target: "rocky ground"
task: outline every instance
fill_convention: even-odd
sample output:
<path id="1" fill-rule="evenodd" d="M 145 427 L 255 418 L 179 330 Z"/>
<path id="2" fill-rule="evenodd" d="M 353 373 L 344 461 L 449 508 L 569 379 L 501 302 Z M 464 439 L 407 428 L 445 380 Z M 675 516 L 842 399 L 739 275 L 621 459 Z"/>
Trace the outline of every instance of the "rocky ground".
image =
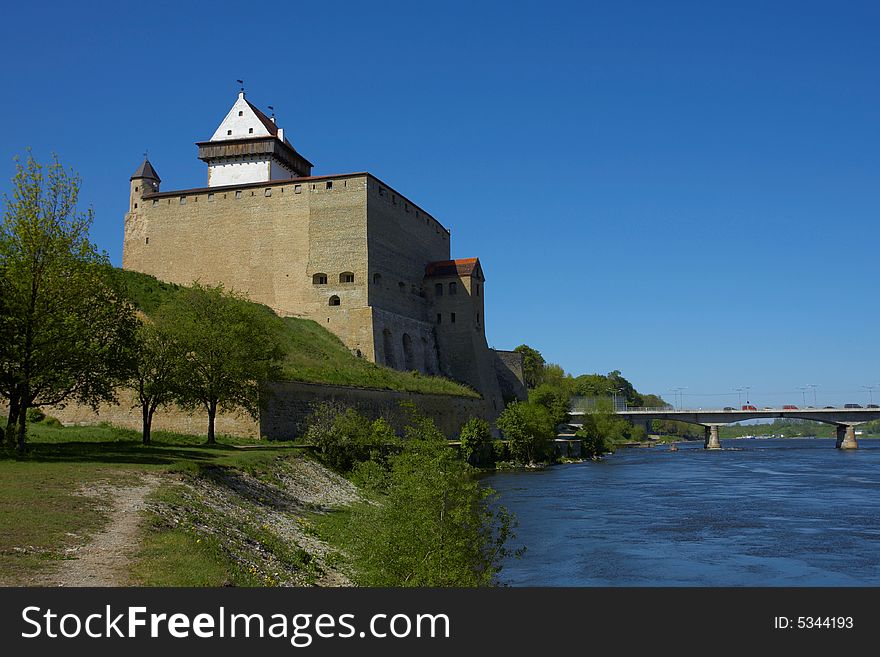
<path id="1" fill-rule="evenodd" d="M 154 524 L 181 527 L 200 535 L 213 537 L 239 568 L 264 585 L 275 586 L 351 586 L 352 582 L 338 566 L 338 555 L 311 530 L 310 515 L 353 503 L 358 497 L 357 489 L 352 483 L 310 459 L 299 457 L 277 458 L 268 469 L 255 473 L 221 467 L 205 468 L 198 474 L 179 475 L 173 499 L 151 504 Z"/>

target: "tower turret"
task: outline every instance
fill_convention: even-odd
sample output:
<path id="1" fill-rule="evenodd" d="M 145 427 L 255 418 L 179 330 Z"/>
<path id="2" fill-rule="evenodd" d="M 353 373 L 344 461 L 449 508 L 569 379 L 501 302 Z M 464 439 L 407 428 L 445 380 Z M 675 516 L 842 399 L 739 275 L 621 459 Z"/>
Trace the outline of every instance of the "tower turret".
<path id="1" fill-rule="evenodd" d="M 145 193 L 149 193 L 158 192 L 161 180 L 153 167 L 145 155 L 143 163 L 139 166 L 130 178 L 130 213 L 136 213 Z"/>
<path id="2" fill-rule="evenodd" d="M 247 100 L 243 89 L 234 104 L 209 141 L 197 142 L 199 158 L 208 164 L 208 187 L 251 183 L 310 176 L 313 165 L 296 151 L 284 136 L 284 131 L 276 125 L 274 117 L 269 117 Z"/>

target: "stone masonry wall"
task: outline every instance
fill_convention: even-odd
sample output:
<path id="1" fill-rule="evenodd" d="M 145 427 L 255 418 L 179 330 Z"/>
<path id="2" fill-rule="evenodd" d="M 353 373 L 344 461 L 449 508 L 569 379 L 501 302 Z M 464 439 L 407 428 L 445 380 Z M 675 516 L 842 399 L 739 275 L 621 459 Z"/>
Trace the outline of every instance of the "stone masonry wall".
<path id="1" fill-rule="evenodd" d="M 426 394 L 296 382 L 280 382 L 274 385 L 275 393 L 257 422 L 245 414 L 218 413 L 215 426 L 217 434 L 254 438 L 289 439 L 298 436 L 303 430 L 314 404 L 322 402 L 334 402 L 353 407 L 372 419 L 384 417 L 399 431 L 408 416 L 400 404 L 404 401 L 413 402 L 421 414 L 432 418 L 447 438 L 456 438 L 461 425 L 472 417 L 485 417 L 485 406 L 482 399 L 438 394 Z M 89 406 L 70 404 L 64 407 L 46 407 L 43 412 L 59 419 L 64 425 L 91 425 L 106 422 L 114 426 L 141 431 L 140 408 L 132 408 L 132 396 L 128 393 L 122 393 L 118 405 L 102 405 L 96 414 Z M 198 435 L 207 435 L 207 414 L 201 411 L 187 412 L 175 406 L 156 410 L 152 427 L 154 431 L 168 431 Z M 0 403 L 0 417 L 5 417 L 6 408 Z"/>
<path id="2" fill-rule="evenodd" d="M 353 407 L 371 419 L 384 417 L 399 431 L 406 422 L 407 414 L 400 402 L 413 402 L 421 414 L 432 419 L 447 438 L 455 438 L 463 424 L 472 417 L 486 418 L 485 404 L 482 399 L 438 394 L 428 394 L 358 388 L 298 382 L 279 382 L 275 387 L 275 393 L 260 420 L 260 434 L 271 439 L 287 439 L 300 434 L 315 404 L 323 402 L 337 402 Z"/>

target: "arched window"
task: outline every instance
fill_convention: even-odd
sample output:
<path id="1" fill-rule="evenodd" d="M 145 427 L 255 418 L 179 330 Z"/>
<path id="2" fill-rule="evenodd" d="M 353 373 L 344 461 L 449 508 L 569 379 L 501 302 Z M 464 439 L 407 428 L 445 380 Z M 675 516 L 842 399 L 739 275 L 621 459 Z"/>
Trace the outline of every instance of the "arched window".
<path id="1" fill-rule="evenodd" d="M 475 282 L 473 286 L 474 288 L 474 295 L 478 297 L 480 296 L 480 283 L 476 282 Z"/>
<path id="2" fill-rule="evenodd" d="M 383 331 L 383 348 L 385 363 L 388 367 L 396 368 L 396 364 L 394 356 L 393 341 L 391 332 L 387 327 Z"/>
<path id="3" fill-rule="evenodd" d="M 449 295 L 456 295 L 457 293 L 457 283 L 455 282 L 450 282 L 449 285 Z"/>
<path id="4" fill-rule="evenodd" d="M 422 344 L 423 364 L 424 372 L 427 374 L 433 374 L 433 369 L 430 356 L 431 356 L 428 345 L 428 340 L 424 337 L 421 338 Z"/>
<path id="5" fill-rule="evenodd" d="M 313 285 L 326 285 L 328 281 L 327 274 L 323 273 L 314 273 L 313 276 Z"/>
<path id="6" fill-rule="evenodd" d="M 350 272 L 342 272 L 339 276 L 339 283 L 352 283 L 355 281 L 355 277 L 354 273 Z"/>
<path id="7" fill-rule="evenodd" d="M 404 357 L 404 370 L 411 370 L 415 369 L 414 361 L 415 363 L 412 341 L 408 334 L 404 333 L 402 337 L 402 341 Z"/>
<path id="8" fill-rule="evenodd" d="M 438 297 L 443 295 L 443 284 L 441 283 L 436 283 L 435 286 L 435 296 L 439 296 Z"/>
<path id="9" fill-rule="evenodd" d="M 377 285 L 381 284 L 381 280 L 382 278 L 380 273 L 374 273 L 373 276 L 373 283 Z"/>
<path id="10" fill-rule="evenodd" d="M 329 298 L 329 306 L 340 306 L 341 302 L 339 297 L 335 295 L 334 295 Z"/>

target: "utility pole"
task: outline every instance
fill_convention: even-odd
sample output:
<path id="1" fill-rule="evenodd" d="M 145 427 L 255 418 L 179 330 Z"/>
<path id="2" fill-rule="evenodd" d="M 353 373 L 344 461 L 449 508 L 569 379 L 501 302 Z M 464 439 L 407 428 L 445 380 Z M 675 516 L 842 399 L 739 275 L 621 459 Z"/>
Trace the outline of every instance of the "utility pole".
<path id="1" fill-rule="evenodd" d="M 813 393 L 814 406 L 816 406 L 817 405 L 816 400 L 816 389 L 818 386 L 818 384 L 807 384 L 807 387 L 811 388 Z"/>
<path id="2" fill-rule="evenodd" d="M 803 386 L 805 387 L 798 387 L 797 389 L 801 391 L 802 391 L 802 406 L 806 406 L 805 396 L 807 388 L 807 387 Z"/>

